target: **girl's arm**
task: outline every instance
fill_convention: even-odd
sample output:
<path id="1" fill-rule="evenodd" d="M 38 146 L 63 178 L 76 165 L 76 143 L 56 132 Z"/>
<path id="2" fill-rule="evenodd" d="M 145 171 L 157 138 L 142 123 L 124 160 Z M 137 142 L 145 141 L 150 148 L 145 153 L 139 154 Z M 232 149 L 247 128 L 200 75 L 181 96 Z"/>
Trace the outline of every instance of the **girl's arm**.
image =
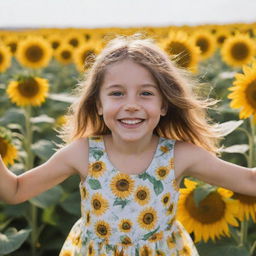
<path id="1" fill-rule="evenodd" d="M 21 175 L 17 176 L 7 169 L 0 157 L 0 199 L 10 204 L 17 204 L 29 199 L 47 190 L 60 183 L 73 174 L 87 175 L 85 174 L 88 161 L 87 159 L 88 147 L 86 138 L 75 141 L 56 152 L 48 161 L 41 165 L 26 172 Z"/>
<path id="2" fill-rule="evenodd" d="M 235 192 L 252 196 L 256 196 L 256 170 L 239 166 L 225 161 L 220 159 L 207 151 L 195 145 L 189 143 L 183 142 L 177 142 L 177 145 L 175 147 L 175 163 L 176 167 L 175 169 L 176 175 L 183 176 L 193 176 L 201 180 L 210 184 L 226 188 Z"/>

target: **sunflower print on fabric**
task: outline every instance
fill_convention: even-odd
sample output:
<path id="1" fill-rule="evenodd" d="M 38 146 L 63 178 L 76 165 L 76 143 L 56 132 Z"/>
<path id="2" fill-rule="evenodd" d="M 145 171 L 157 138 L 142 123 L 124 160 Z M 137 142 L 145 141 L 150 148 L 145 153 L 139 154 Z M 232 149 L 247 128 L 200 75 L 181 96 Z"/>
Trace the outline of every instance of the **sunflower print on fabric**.
<path id="1" fill-rule="evenodd" d="M 109 159 L 105 147 L 103 136 L 93 136 L 89 138 L 89 155 L 88 174 L 86 178 L 80 182 L 81 204 L 81 212 L 82 216 L 73 226 L 62 248 L 60 255 L 63 256 L 69 255 L 76 256 L 86 255 L 101 256 L 130 256 L 185 255 L 198 256 L 197 251 L 189 235 L 175 217 L 179 195 L 179 189 L 175 179 L 174 166 L 174 149 L 175 141 L 160 137 L 159 141 L 152 160 L 147 169 L 138 174 L 127 174 L 120 171 L 115 168 Z"/>

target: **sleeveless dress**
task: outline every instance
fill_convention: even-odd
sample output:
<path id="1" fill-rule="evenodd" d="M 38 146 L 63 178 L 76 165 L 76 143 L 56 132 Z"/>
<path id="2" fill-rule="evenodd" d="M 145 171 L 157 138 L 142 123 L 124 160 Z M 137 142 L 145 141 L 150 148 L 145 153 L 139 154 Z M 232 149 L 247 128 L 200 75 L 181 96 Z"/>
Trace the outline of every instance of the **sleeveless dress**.
<path id="1" fill-rule="evenodd" d="M 198 253 L 188 233 L 183 227 L 175 218 L 177 203 L 179 196 L 179 190 L 175 181 L 174 168 L 174 147 L 175 141 L 161 137 L 159 139 L 158 145 L 153 158 L 147 169 L 142 174 L 126 174 L 115 169 L 109 159 L 105 149 L 104 141 L 102 136 L 93 136 L 89 138 L 89 170 L 85 180 L 80 182 L 81 204 L 81 210 L 82 216 L 73 226 L 60 252 L 60 256 L 174 256 L 178 255 L 183 256 L 198 256 Z"/>

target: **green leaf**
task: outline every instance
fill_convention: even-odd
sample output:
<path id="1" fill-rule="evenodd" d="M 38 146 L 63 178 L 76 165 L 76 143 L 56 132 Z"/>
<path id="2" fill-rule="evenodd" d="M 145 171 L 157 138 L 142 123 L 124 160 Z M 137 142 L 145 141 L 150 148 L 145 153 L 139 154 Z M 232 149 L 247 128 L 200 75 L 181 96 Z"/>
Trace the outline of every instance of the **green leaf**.
<path id="1" fill-rule="evenodd" d="M 196 206 L 199 207 L 200 202 L 206 198 L 209 194 L 216 190 L 216 187 L 214 187 L 208 184 L 203 184 L 205 185 L 198 186 L 195 190 L 193 194 L 193 196 Z"/>
<path id="2" fill-rule="evenodd" d="M 12 252 L 18 249 L 23 243 L 27 238 L 31 230 L 25 229 L 18 231 L 14 228 L 10 228 L 3 234 L 4 233 L 0 233 L 0 254 L 7 254 Z"/>
<path id="3" fill-rule="evenodd" d="M 241 125 L 242 125 L 244 121 L 242 120 L 238 120 L 240 121 L 229 121 L 219 124 L 219 128 L 221 132 L 221 135 L 224 136 L 225 136 L 231 133 Z"/>
<path id="4" fill-rule="evenodd" d="M 54 205 L 58 203 L 60 200 L 63 193 L 61 186 L 56 186 L 51 189 L 41 194 L 40 195 L 29 200 L 30 202 L 38 207 L 42 208 L 46 208 Z"/>
<path id="5" fill-rule="evenodd" d="M 57 217 L 55 213 L 56 208 L 55 205 L 50 207 L 49 207 L 45 209 L 44 209 L 42 217 L 42 219 L 44 223 L 48 223 L 48 224 L 56 226 L 57 224 Z"/>
<path id="6" fill-rule="evenodd" d="M 230 242 L 222 243 L 217 243 L 209 242 L 207 243 L 203 243 L 198 246 L 199 255 L 216 256 L 221 256 L 219 255 L 228 256 L 250 256 L 249 251 L 244 247 L 240 247 Z"/>
<path id="7" fill-rule="evenodd" d="M 55 146 L 54 145 L 51 141 L 45 140 L 40 140 L 38 141 L 32 145 L 32 149 L 33 153 L 43 160 L 45 161 L 51 157 L 55 151 L 54 150 Z"/>
<path id="8" fill-rule="evenodd" d="M 152 176 L 148 175 L 150 176 L 147 176 L 147 177 L 152 184 L 153 184 L 155 193 L 157 194 L 155 195 L 159 195 L 161 192 L 162 194 L 163 188 L 164 190 L 163 185 L 161 181 L 156 179 Z"/>
<path id="9" fill-rule="evenodd" d="M 124 200 L 120 198 L 116 198 L 113 205 L 115 206 L 116 205 L 121 205 L 123 209 L 125 206 L 126 206 L 129 201 L 125 199 L 126 200 Z"/>
<path id="10" fill-rule="evenodd" d="M 233 145 L 229 147 L 224 148 L 220 150 L 221 152 L 230 153 L 240 153 L 242 154 L 246 153 L 249 149 L 249 148 L 248 144 L 240 144 L 238 145 Z"/>
<path id="11" fill-rule="evenodd" d="M 88 181 L 91 188 L 91 189 L 96 190 L 101 188 L 101 185 L 99 181 L 95 179 L 89 179 L 89 181 Z"/>
<path id="12" fill-rule="evenodd" d="M 23 126 L 24 128 L 25 124 L 25 120 L 24 113 L 22 109 L 12 108 L 6 111 L 4 116 L 0 118 L 0 124 L 5 126 L 6 125 L 12 123 L 17 123 Z"/>
<path id="13" fill-rule="evenodd" d="M 30 121 L 35 124 L 44 123 L 51 123 L 51 124 L 55 122 L 55 119 L 44 114 L 45 115 L 41 115 L 36 117 L 31 118 Z"/>
<path id="14" fill-rule="evenodd" d="M 73 103 L 76 99 L 77 98 L 70 96 L 72 95 L 61 93 L 57 93 L 59 94 L 50 94 L 48 97 L 48 99 L 55 100 L 53 101 L 58 101 L 68 103 Z"/>
<path id="15" fill-rule="evenodd" d="M 80 194 L 79 192 L 74 192 L 70 194 L 69 195 L 65 200 L 61 202 L 61 207 L 67 211 L 69 213 L 76 216 L 80 216 L 81 213 L 80 202 L 81 201 Z"/>
<path id="16" fill-rule="evenodd" d="M 156 229 L 148 233 L 143 236 L 143 240 L 147 240 L 149 238 L 155 233 L 159 230 L 160 226 L 159 225 Z"/>

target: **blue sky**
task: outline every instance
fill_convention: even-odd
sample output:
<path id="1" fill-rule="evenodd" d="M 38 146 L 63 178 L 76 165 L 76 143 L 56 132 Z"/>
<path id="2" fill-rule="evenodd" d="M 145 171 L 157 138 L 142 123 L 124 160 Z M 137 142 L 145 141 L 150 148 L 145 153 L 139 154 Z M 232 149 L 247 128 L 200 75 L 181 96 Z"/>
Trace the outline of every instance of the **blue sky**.
<path id="1" fill-rule="evenodd" d="M 131 26 L 141 26 L 145 25 L 156 26 L 181 25 L 185 24 L 192 25 L 210 23 L 221 24 L 226 23 L 243 22 L 247 23 L 256 22 L 256 0 L 158 0 L 0 0 L 0 28 L 9 27 L 99 27 L 118 26 L 122 27 Z"/>

